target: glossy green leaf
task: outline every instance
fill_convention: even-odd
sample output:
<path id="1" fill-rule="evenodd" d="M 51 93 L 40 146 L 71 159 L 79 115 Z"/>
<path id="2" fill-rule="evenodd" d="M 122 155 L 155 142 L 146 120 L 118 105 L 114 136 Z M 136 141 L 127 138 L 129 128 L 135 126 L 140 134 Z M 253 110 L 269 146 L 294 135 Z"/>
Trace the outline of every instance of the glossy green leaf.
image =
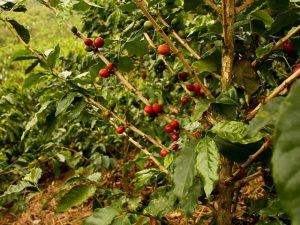
<path id="1" fill-rule="evenodd" d="M 233 143 L 236 143 L 247 144 L 256 142 L 262 139 L 262 135 L 261 134 L 257 134 L 257 135 L 253 137 L 249 137 L 247 136 L 248 132 L 248 125 L 244 124 L 243 122 L 231 121 L 223 121 L 225 122 L 220 122 L 215 125 L 212 129 L 211 131 L 216 134 L 222 138 L 226 139 Z"/>
<path id="2" fill-rule="evenodd" d="M 271 26 L 271 25 L 274 21 L 274 19 L 270 16 L 268 12 L 264 10 L 258 10 L 254 12 L 251 15 L 252 18 L 262 21 L 265 25 L 270 26 Z"/>
<path id="3" fill-rule="evenodd" d="M 238 97 L 236 89 L 233 87 L 231 87 L 224 91 L 216 98 L 215 102 L 217 103 L 221 103 L 227 105 L 238 105 L 239 101 L 238 102 Z"/>
<path id="4" fill-rule="evenodd" d="M 205 111 L 207 111 L 210 105 L 210 101 L 209 101 L 205 99 L 198 99 L 200 100 L 196 103 L 195 107 L 195 111 L 192 115 L 191 117 L 192 121 L 198 121 L 202 116 Z"/>
<path id="5" fill-rule="evenodd" d="M 143 56 L 148 53 L 148 42 L 145 40 L 141 40 L 141 38 L 136 38 L 134 39 L 129 41 L 125 43 L 124 48 L 130 53 L 137 56 Z"/>
<path id="6" fill-rule="evenodd" d="M 30 172 L 31 173 L 26 174 L 26 175 L 23 179 L 24 181 L 28 181 L 34 184 L 38 184 L 38 182 L 42 175 L 42 170 L 39 168 L 32 168 Z"/>
<path id="7" fill-rule="evenodd" d="M 20 24 L 16 21 L 12 19 L 7 19 L 7 23 L 8 22 L 11 24 L 18 34 L 20 36 L 24 42 L 28 44 L 30 40 L 30 36 L 29 32 L 24 26 Z"/>
<path id="8" fill-rule="evenodd" d="M 38 83 L 43 76 L 43 74 L 38 73 L 34 73 L 32 74 L 25 79 L 23 86 L 23 88 L 29 88 L 34 85 Z"/>
<path id="9" fill-rule="evenodd" d="M 299 164 L 300 156 L 299 152 L 300 150 L 300 140 L 299 136 L 300 130 L 300 89 L 300 82 L 298 81 L 293 85 L 289 94 L 282 105 L 280 111 L 280 115 L 276 126 L 274 138 L 275 143 L 275 147 L 272 159 L 273 175 L 274 182 L 281 201 L 288 214 L 290 215 L 293 225 L 300 225 L 300 170 Z"/>
<path id="10" fill-rule="evenodd" d="M 20 50 L 16 52 L 14 52 L 14 53 L 11 57 L 11 61 L 15 61 L 28 60 L 36 59 L 36 56 L 32 55 L 32 54 L 29 50 L 25 49 L 26 50 L 21 49 L 23 50 Z"/>
<path id="11" fill-rule="evenodd" d="M 202 179 L 206 196 L 210 196 L 210 195 L 214 188 L 219 178 L 220 162 L 220 156 L 219 151 L 216 144 L 214 140 L 207 136 L 205 136 L 205 137 L 201 139 L 196 148 L 198 153 L 197 155 L 196 164 L 197 170 L 200 175 Z"/>
<path id="12" fill-rule="evenodd" d="M 260 46 L 256 49 L 255 53 L 256 51 L 256 55 L 258 58 L 269 53 L 270 53 L 270 52 L 272 49 L 274 45 L 274 43 L 269 43 L 269 44 L 262 46 Z"/>
<path id="13" fill-rule="evenodd" d="M 195 161 L 196 155 L 195 148 L 197 144 L 197 141 L 193 140 L 186 140 L 181 151 L 180 151 L 175 159 L 174 164 L 175 169 L 174 170 L 174 182 L 175 186 L 174 191 L 175 195 L 179 197 L 180 198 L 184 197 L 188 192 L 189 188 L 192 186 L 194 177 L 195 177 L 195 165 L 196 159 Z"/>
<path id="14" fill-rule="evenodd" d="M 129 57 L 125 56 L 124 57 L 120 57 L 118 61 L 116 63 L 116 67 L 121 71 L 126 72 L 130 72 L 133 68 L 133 63 Z"/>
<path id="15" fill-rule="evenodd" d="M 72 92 L 71 92 L 67 94 L 67 96 L 60 100 L 57 105 L 55 116 L 57 116 L 61 114 L 63 112 L 70 106 L 74 99 L 77 94 L 78 93 Z"/>
<path id="16" fill-rule="evenodd" d="M 59 43 L 49 54 L 47 58 L 48 66 L 52 69 L 54 66 L 55 68 L 56 60 L 58 59 L 60 52 L 60 50 Z"/>
<path id="17" fill-rule="evenodd" d="M 84 219 L 83 225 L 110 225 L 116 216 L 117 215 L 117 211 L 114 208 L 110 207 L 106 207 L 104 208 L 99 208 L 95 209 L 92 215 L 85 220 Z"/>
<path id="18" fill-rule="evenodd" d="M 57 206 L 57 212 L 63 212 L 67 211 L 72 208 L 72 207 L 81 205 L 84 202 L 95 194 L 96 188 L 95 186 L 81 185 L 80 186 L 76 186 L 74 187 L 61 198 Z"/>
<path id="19" fill-rule="evenodd" d="M 91 79 L 94 81 L 97 76 L 99 76 L 99 71 L 104 68 L 105 68 L 105 65 L 102 61 L 90 67 L 89 71 L 91 76 Z"/>
<path id="20" fill-rule="evenodd" d="M 277 120 L 278 116 L 279 109 L 284 99 L 283 97 L 278 97 L 273 99 L 259 111 L 251 121 L 250 121 L 248 129 L 248 135 L 251 137 L 255 136 L 262 128 L 269 124 L 272 124 Z"/>

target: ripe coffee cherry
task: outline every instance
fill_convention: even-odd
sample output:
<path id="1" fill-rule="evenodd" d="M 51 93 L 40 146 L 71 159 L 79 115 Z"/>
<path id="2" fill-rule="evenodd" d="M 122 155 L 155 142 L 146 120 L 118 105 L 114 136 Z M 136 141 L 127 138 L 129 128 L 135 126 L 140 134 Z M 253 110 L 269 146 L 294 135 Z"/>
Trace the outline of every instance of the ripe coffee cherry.
<path id="1" fill-rule="evenodd" d="M 179 134 L 177 133 L 173 133 L 171 136 L 171 140 L 174 142 L 178 140 L 179 138 Z"/>
<path id="2" fill-rule="evenodd" d="M 118 134 L 122 134 L 125 130 L 125 128 L 123 127 L 117 127 L 117 132 Z"/>
<path id="3" fill-rule="evenodd" d="M 171 125 L 166 125 L 164 129 L 165 132 L 168 133 L 172 133 L 174 129 L 173 128 Z"/>
<path id="4" fill-rule="evenodd" d="M 160 151 L 160 156 L 163 157 L 167 156 L 169 152 L 167 151 L 169 150 L 163 149 Z"/>
<path id="5" fill-rule="evenodd" d="M 158 54 L 162 55 L 166 55 L 170 54 L 170 49 L 168 45 L 164 44 L 162 45 L 160 45 L 157 49 Z"/>
<path id="6" fill-rule="evenodd" d="M 194 83 L 193 85 L 193 89 L 197 96 L 198 95 L 200 94 L 201 96 L 201 88 L 199 84 L 198 83 Z"/>
<path id="7" fill-rule="evenodd" d="M 296 72 L 300 69 L 300 65 L 298 65 L 294 67 L 291 73 L 292 74 Z"/>
<path id="8" fill-rule="evenodd" d="M 100 76 L 105 78 L 109 77 L 109 73 L 108 69 L 101 69 L 99 72 L 99 74 Z"/>
<path id="9" fill-rule="evenodd" d="M 84 41 L 85 45 L 88 46 L 92 46 L 93 44 L 93 40 L 89 38 L 86 38 Z"/>
<path id="10" fill-rule="evenodd" d="M 186 104 L 187 103 L 189 99 L 186 97 L 182 97 L 181 100 L 182 104 Z"/>
<path id="11" fill-rule="evenodd" d="M 154 103 L 152 106 L 154 113 L 161 113 L 162 111 L 162 106 L 157 103 Z"/>
<path id="12" fill-rule="evenodd" d="M 179 78 L 183 81 L 186 81 L 188 76 L 188 73 L 183 71 L 182 71 L 178 73 Z"/>
<path id="13" fill-rule="evenodd" d="M 97 38 L 96 38 L 94 42 L 94 46 L 97 48 L 101 48 L 104 44 L 104 39 L 100 37 L 99 37 Z"/>
<path id="14" fill-rule="evenodd" d="M 178 130 L 180 125 L 179 126 L 179 122 L 177 120 L 173 120 L 169 125 L 175 130 Z"/>
<path id="15" fill-rule="evenodd" d="M 196 131 L 193 136 L 196 138 L 199 138 L 201 136 L 202 132 L 200 131 Z"/>
<path id="16" fill-rule="evenodd" d="M 145 105 L 144 112 L 147 113 L 148 115 L 152 115 L 154 112 L 153 107 L 151 105 L 147 105 L 146 107 Z"/>
<path id="17" fill-rule="evenodd" d="M 179 144 L 173 144 L 172 147 L 173 150 L 175 151 L 179 149 Z"/>
<path id="18" fill-rule="evenodd" d="M 193 84 L 189 83 L 185 85 L 187 86 L 186 87 L 189 91 L 193 91 L 194 89 Z"/>
<path id="19" fill-rule="evenodd" d="M 291 40 L 287 40 L 283 45 L 283 51 L 287 53 L 290 53 L 294 51 L 294 50 Z"/>
<path id="20" fill-rule="evenodd" d="M 115 66 L 111 63 L 109 63 L 106 68 L 107 70 L 112 71 L 114 67 Z"/>

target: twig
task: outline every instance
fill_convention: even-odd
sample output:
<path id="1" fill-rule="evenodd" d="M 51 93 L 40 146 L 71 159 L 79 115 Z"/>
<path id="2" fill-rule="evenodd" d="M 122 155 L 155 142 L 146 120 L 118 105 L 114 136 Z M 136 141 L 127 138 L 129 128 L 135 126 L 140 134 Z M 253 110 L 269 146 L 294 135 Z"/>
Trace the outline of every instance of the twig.
<path id="1" fill-rule="evenodd" d="M 246 162 L 245 162 L 233 173 L 231 177 L 227 178 L 225 181 L 225 183 L 229 183 L 235 179 L 238 174 L 239 174 L 241 170 L 246 168 L 247 167 L 254 161 L 255 161 L 258 156 L 271 144 L 272 140 L 271 138 L 268 138 L 260 148 L 258 151 L 251 155 L 249 157 Z"/>
<path id="2" fill-rule="evenodd" d="M 153 161 L 153 163 L 157 165 L 161 171 L 166 173 L 167 174 L 168 174 L 168 170 L 166 169 L 165 168 L 153 155 L 154 154 L 152 154 L 145 148 L 132 138 L 130 137 L 124 132 L 123 135 L 128 137 L 130 142 L 136 146 L 138 148 Z M 109 119 L 110 124 L 114 126 L 116 129 L 117 127 L 117 125 L 115 123 L 110 120 Z"/>
<path id="3" fill-rule="evenodd" d="M 215 98 L 213 96 L 206 86 L 204 86 L 204 85 L 197 75 L 196 75 L 194 70 L 193 69 L 186 60 L 183 55 L 179 50 L 173 43 L 170 39 L 165 33 L 159 25 L 150 14 L 144 6 L 142 0 L 135 0 L 136 5 L 140 8 L 143 13 L 152 24 L 156 30 L 160 33 L 166 42 L 170 47 L 174 54 L 176 54 L 179 59 L 187 70 L 188 70 L 190 74 L 192 74 L 197 83 L 199 84 L 207 98 L 211 99 Z"/>
<path id="4" fill-rule="evenodd" d="M 244 3 L 235 9 L 236 13 L 237 14 L 244 10 L 245 9 L 256 1 L 257 0 L 246 0 Z"/>
<path id="5" fill-rule="evenodd" d="M 222 13 L 221 14 L 221 9 L 211 0 L 202 0 L 213 9 L 219 14 L 221 15 Z"/>
<path id="6" fill-rule="evenodd" d="M 246 177 L 242 179 L 235 183 L 235 188 L 238 188 L 248 183 L 252 180 L 264 174 L 263 173 L 262 171 L 261 171 L 259 171 Z"/>
<path id="7" fill-rule="evenodd" d="M 187 89 L 185 84 L 180 79 L 179 82 L 181 86 L 185 91 L 193 100 L 195 103 L 199 102 L 197 98 L 192 97 L 191 92 Z M 144 35 L 146 39 L 151 46 L 151 47 L 156 48 L 156 47 L 154 43 L 146 32 L 145 31 Z M 173 74 L 176 72 L 171 68 L 171 67 L 167 61 L 163 58 L 162 59 L 163 61 L 166 66 L 172 75 Z"/>
<path id="8" fill-rule="evenodd" d="M 282 38 L 277 42 L 275 44 L 272 48 L 270 52 L 277 50 L 279 47 L 289 39 L 300 31 L 300 25 L 298 25 L 298 26 L 294 28 L 294 27 Z M 254 69 L 257 65 L 258 64 L 267 58 L 267 57 L 270 53 L 267 54 L 262 56 L 256 59 L 251 63 L 252 67 L 254 67 Z"/>
<path id="9" fill-rule="evenodd" d="M 168 30 L 169 28 L 171 34 L 175 39 L 179 41 L 179 43 L 187 49 L 193 57 L 194 57 L 198 60 L 201 59 L 201 56 L 195 51 L 191 48 L 187 42 L 188 41 L 183 40 L 175 31 L 170 25 L 169 27 L 169 25 L 163 18 L 160 14 L 161 13 L 156 12 L 156 14 L 158 18 L 162 23 L 164 26 L 168 27 Z"/>
<path id="10" fill-rule="evenodd" d="M 246 120 L 248 121 L 252 119 L 262 107 L 268 103 L 272 99 L 280 93 L 290 84 L 296 79 L 300 76 L 300 70 L 298 70 L 290 76 L 285 80 L 276 88 L 274 90 L 270 95 L 265 98 L 263 102 L 262 102 L 253 110 L 246 116 Z"/>

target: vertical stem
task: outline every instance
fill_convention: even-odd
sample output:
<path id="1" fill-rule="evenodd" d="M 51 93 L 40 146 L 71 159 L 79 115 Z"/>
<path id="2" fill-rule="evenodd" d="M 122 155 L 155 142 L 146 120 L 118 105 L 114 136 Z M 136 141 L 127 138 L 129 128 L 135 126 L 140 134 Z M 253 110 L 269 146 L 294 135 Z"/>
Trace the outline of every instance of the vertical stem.
<path id="1" fill-rule="evenodd" d="M 233 0 L 222 0 L 222 18 L 224 46 L 222 50 L 222 75 L 221 82 L 222 90 L 226 90 L 229 86 L 231 82 L 232 78 L 233 65 L 234 59 L 234 31 L 232 28 L 233 23 L 234 25 L 235 19 L 235 1 Z"/>
<path id="2" fill-rule="evenodd" d="M 222 71 L 221 86 L 223 91 L 229 87 L 231 83 L 233 73 L 234 51 L 234 32 L 232 26 L 235 21 L 235 0 L 222 0 L 222 19 L 223 33 L 224 45 L 222 51 Z M 233 193 L 234 189 L 233 184 L 226 184 L 226 180 L 228 176 L 231 177 L 232 173 L 232 163 L 227 159 L 223 157 L 221 166 L 220 177 L 220 181 L 218 189 L 219 193 L 217 201 L 218 202 L 217 217 L 217 225 L 232 225 L 232 216 L 231 212 Z"/>
<path id="3" fill-rule="evenodd" d="M 224 158 L 223 157 L 222 162 L 220 174 L 219 193 L 217 203 L 218 201 L 217 218 L 217 224 L 220 225 L 232 225 L 232 219 L 231 210 L 233 195 L 234 188 L 232 183 L 228 184 L 226 184 L 225 179 L 226 181 L 226 177 L 231 176 L 232 170 L 232 164 L 228 159 Z"/>

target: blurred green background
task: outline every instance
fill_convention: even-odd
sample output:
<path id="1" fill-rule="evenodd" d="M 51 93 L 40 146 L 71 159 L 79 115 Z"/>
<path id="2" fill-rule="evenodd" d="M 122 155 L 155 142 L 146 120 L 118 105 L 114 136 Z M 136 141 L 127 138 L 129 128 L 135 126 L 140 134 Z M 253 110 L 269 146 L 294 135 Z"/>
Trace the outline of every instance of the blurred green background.
<path id="1" fill-rule="evenodd" d="M 65 56 L 72 50 L 77 49 L 80 51 L 83 47 L 82 43 L 74 38 L 73 34 L 67 29 L 63 21 L 59 21 L 46 7 L 32 0 L 27 2 L 26 6 L 28 10 L 26 13 L 14 12 L 5 12 L 1 14 L 1 18 L 7 18 L 14 19 L 27 28 L 31 35 L 30 46 L 35 49 L 41 52 L 45 52 L 46 50 L 54 48 L 58 43 L 61 48 L 61 55 Z M 12 81 L 21 83 L 24 79 L 24 70 L 30 65 L 30 61 L 20 61 L 12 62 L 11 59 L 15 52 L 25 49 L 4 25 L 0 20 L 0 80 L 7 81 Z M 72 15 L 70 22 L 80 28 L 81 27 L 80 20 L 80 15 Z"/>

